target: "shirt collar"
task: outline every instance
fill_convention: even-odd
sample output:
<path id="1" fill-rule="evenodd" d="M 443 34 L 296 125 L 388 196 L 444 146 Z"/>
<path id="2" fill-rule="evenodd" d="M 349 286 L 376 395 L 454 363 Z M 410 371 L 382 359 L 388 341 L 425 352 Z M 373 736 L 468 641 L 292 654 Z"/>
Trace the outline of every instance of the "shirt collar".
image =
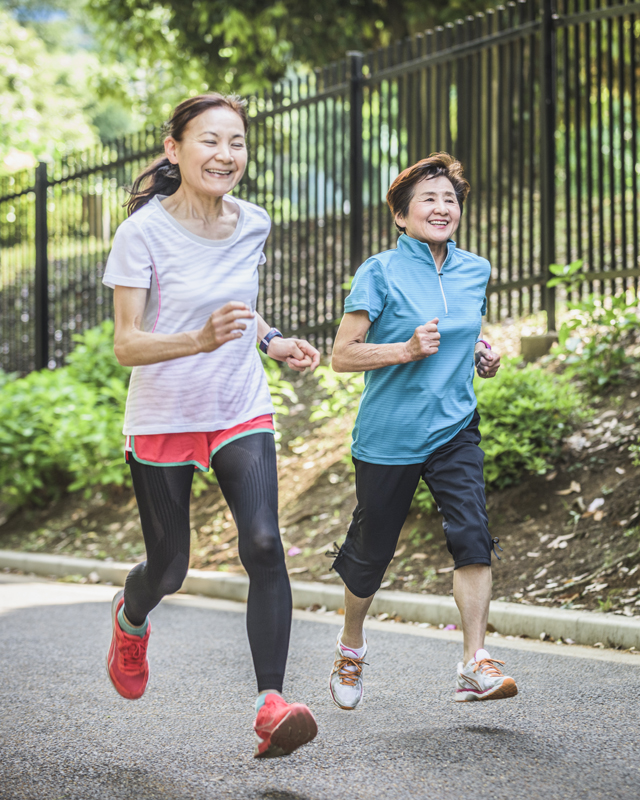
<path id="1" fill-rule="evenodd" d="M 401 234 L 397 243 L 397 249 L 401 251 L 405 256 L 421 262 L 426 262 L 435 267 L 435 262 L 432 253 L 428 244 L 411 237 L 406 234 Z M 456 242 L 450 238 L 447 242 L 447 255 L 445 263 L 449 260 L 456 247 Z"/>

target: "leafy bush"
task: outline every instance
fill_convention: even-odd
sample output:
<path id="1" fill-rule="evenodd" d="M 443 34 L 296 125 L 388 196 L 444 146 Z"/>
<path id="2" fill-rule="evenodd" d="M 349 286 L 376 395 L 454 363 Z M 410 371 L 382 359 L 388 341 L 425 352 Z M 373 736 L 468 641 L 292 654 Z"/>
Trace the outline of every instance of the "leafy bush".
<path id="1" fill-rule="evenodd" d="M 70 373 L 68 367 L 52 371 L 33 372 L 24 378 L 5 383 L 0 399 L 0 502 L 12 509 L 31 499 L 47 499 L 58 496 L 63 489 L 73 490 L 108 484 L 122 484 L 126 475 L 122 454 L 122 408 L 115 402 L 112 389 L 103 389 L 78 382 Z M 122 386 L 122 400 L 126 395 L 126 388 Z"/>
<path id="2" fill-rule="evenodd" d="M 327 393 L 327 397 L 314 406 L 310 419 L 312 421 L 340 416 L 357 407 L 364 388 L 364 373 L 337 373 L 327 366 L 319 366 L 315 373 L 321 387 Z"/>
<path id="3" fill-rule="evenodd" d="M 586 416 L 585 399 L 565 375 L 557 375 L 531 364 L 519 370 L 514 359 L 503 361 L 503 365 L 496 378 L 489 380 L 476 379 L 474 386 L 478 400 L 478 409 L 481 416 L 482 449 L 485 453 L 485 481 L 489 488 L 501 489 L 519 482 L 525 473 L 544 474 L 558 456 L 563 438 L 569 434 L 577 422 Z"/>
<path id="4" fill-rule="evenodd" d="M 633 291 L 623 290 L 612 296 L 599 296 L 591 294 L 577 302 L 567 302 L 568 319 L 563 322 L 558 333 L 559 341 L 552 351 L 552 356 L 560 359 L 564 365 L 567 375 L 575 377 L 584 382 L 591 391 L 596 391 L 604 387 L 622 383 L 627 373 L 637 370 L 637 354 L 630 353 L 640 334 L 639 300 Z M 549 287 L 564 284 L 569 290 L 578 288 L 583 278 L 580 272 L 583 262 L 579 260 L 565 266 L 551 265 L 550 269 L 557 276 L 548 282 Z"/>

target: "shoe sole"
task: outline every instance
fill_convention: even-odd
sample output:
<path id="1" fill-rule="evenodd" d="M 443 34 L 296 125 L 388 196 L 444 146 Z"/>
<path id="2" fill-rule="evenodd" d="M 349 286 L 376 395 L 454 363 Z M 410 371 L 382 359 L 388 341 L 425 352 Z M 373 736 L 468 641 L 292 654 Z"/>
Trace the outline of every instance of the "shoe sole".
<path id="1" fill-rule="evenodd" d="M 131 696 L 122 692 L 114 682 L 111 675 L 109 665 L 109 651 L 106 658 L 106 667 L 108 678 L 116 692 L 122 697 L 129 700 L 136 700 L 144 695 L 135 696 Z M 111 605 L 112 627 L 112 638 L 115 631 L 116 613 L 118 605 L 124 594 L 124 590 L 120 590 L 114 597 Z"/>
<path id="2" fill-rule="evenodd" d="M 501 685 L 488 692 L 481 694 L 470 693 L 467 689 L 459 694 L 471 695 L 460 699 L 457 695 L 454 699 L 457 702 L 475 702 L 491 700 L 497 700 L 510 698 L 515 696 L 519 693 L 515 681 L 511 678 L 506 678 Z"/>
<path id="3" fill-rule="evenodd" d="M 271 734 L 269 746 L 262 753 L 258 752 L 258 746 L 254 754 L 254 758 L 270 758 L 288 755 L 303 745 L 313 740 L 317 734 L 317 724 L 311 712 L 306 707 L 294 706 L 278 725 Z"/>

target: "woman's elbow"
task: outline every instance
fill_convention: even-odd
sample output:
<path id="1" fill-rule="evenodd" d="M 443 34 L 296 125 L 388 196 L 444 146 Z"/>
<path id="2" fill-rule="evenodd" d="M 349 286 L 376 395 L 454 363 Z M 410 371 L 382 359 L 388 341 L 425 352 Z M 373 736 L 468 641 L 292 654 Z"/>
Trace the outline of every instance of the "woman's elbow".
<path id="1" fill-rule="evenodd" d="M 131 360 L 127 356 L 126 348 L 121 344 L 115 343 L 113 348 L 116 359 L 121 366 L 135 366 L 129 361 Z"/>

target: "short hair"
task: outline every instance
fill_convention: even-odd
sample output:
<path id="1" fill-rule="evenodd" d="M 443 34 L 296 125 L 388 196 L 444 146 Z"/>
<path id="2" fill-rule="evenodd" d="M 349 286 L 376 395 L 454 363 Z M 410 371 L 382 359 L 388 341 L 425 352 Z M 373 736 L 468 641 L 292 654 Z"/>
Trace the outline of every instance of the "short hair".
<path id="1" fill-rule="evenodd" d="M 415 185 L 425 178 L 446 177 L 451 183 L 461 210 L 470 190 L 470 186 L 468 182 L 463 176 L 462 164 L 452 156 L 445 152 L 432 153 L 432 154 L 406 169 L 397 176 L 387 192 L 386 199 L 395 220 L 396 215 L 406 216 L 409 210 L 410 203 L 414 195 Z M 404 233 L 404 229 L 395 223 L 398 230 Z"/>

